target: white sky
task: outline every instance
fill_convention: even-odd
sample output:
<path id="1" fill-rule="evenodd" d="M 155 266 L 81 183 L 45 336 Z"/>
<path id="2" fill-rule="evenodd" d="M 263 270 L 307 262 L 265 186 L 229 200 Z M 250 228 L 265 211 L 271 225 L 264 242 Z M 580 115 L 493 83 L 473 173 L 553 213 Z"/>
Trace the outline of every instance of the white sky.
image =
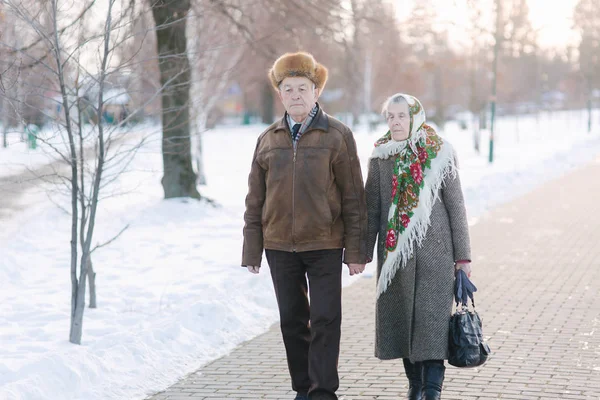
<path id="1" fill-rule="evenodd" d="M 562 48 L 571 43 L 576 43 L 578 34 L 572 30 L 573 23 L 572 16 L 577 0 L 561 0 L 557 1 L 543 0 L 528 0 L 530 11 L 530 17 L 533 28 L 539 31 L 539 45 L 545 48 Z M 436 6 L 436 10 L 442 21 L 450 21 L 456 26 L 452 29 L 460 35 L 461 27 L 467 24 L 468 18 L 465 0 L 431 0 Z M 398 18 L 403 21 L 408 17 L 414 4 L 414 0 L 392 0 L 396 7 Z M 491 16 L 493 11 L 491 6 L 487 13 Z"/>
<path id="2" fill-rule="evenodd" d="M 557 1 L 541 0 L 528 0 L 530 11 L 530 16 L 534 29 L 540 29 L 540 44 L 545 47 L 564 47 L 577 39 L 578 34 L 573 31 L 573 13 L 577 0 L 561 0 Z"/>

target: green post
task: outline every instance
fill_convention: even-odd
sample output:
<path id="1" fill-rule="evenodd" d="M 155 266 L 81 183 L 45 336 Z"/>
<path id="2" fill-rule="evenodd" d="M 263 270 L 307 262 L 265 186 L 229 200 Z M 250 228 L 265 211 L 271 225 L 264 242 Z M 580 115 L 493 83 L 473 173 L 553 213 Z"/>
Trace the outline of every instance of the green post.
<path id="1" fill-rule="evenodd" d="M 37 136 L 39 132 L 37 126 L 33 124 L 30 124 L 26 126 L 27 139 L 28 147 L 31 149 L 35 150 L 37 147 Z"/>

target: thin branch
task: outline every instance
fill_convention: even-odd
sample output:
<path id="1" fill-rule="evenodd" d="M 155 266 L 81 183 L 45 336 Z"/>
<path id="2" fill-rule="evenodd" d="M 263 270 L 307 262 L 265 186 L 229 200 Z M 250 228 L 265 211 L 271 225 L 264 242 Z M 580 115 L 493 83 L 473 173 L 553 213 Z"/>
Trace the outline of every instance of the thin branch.
<path id="1" fill-rule="evenodd" d="M 118 234 L 108 241 L 104 243 L 96 245 L 92 250 L 91 248 L 90 254 L 103 247 L 105 247 L 109 245 L 118 239 L 130 226 L 130 224 L 127 224 Z"/>
<path id="2" fill-rule="evenodd" d="M 72 27 L 76 25 L 79 21 L 92 7 L 95 4 L 96 0 L 91 0 L 87 7 L 86 6 L 83 10 L 71 23 L 55 32 L 51 32 L 48 36 L 40 37 L 32 43 L 26 46 L 20 48 L 16 48 L 9 53 L 9 55 L 13 55 L 17 53 L 24 53 L 28 51 L 46 39 L 47 40 L 55 34 L 61 35 L 67 30 Z M 8 3 L 15 9 L 20 9 L 20 7 L 16 6 L 10 1 Z M 50 53 L 48 53 L 43 57 L 44 59 L 48 57 Z M 26 21 L 32 26 L 32 21 Z M 21 13 L 21 15 L 25 15 Z"/>

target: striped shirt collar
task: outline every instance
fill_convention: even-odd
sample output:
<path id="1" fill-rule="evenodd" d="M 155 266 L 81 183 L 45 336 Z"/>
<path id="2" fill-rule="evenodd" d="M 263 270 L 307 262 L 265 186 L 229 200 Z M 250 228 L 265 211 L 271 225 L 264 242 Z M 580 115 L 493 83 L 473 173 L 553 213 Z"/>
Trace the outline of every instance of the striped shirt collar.
<path id="1" fill-rule="evenodd" d="M 301 126 L 299 132 L 301 134 L 305 132 L 308 127 L 312 122 L 314 118 L 318 112 L 319 108 L 318 104 L 315 104 L 315 105 L 307 117 L 301 124 Z M 290 131 L 297 122 L 293 120 L 293 119 L 287 112 L 286 114 L 288 126 L 290 129 Z"/>

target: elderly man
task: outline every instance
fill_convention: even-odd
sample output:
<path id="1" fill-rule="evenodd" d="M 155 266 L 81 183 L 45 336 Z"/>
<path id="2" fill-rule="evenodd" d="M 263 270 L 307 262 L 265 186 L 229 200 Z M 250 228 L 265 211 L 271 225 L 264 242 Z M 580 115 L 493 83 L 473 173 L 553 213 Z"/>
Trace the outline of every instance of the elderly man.
<path id="1" fill-rule="evenodd" d="M 298 400 L 338 399 L 335 393 L 339 386 L 338 368 L 341 316 L 341 283 L 342 261 L 347 264 L 351 275 L 363 272 L 366 260 L 366 240 L 367 224 L 366 205 L 361 169 L 352 132 L 348 127 L 325 113 L 317 102 L 327 79 L 327 69 L 306 53 L 288 53 L 277 59 L 268 75 L 286 110 L 285 115 L 259 136 L 251 167 L 246 205 L 242 265 L 254 274 L 259 272 L 264 248 L 269 266 L 279 307 L 281 327 L 293 389 Z M 310 287 L 310 306 L 307 294 Z"/>

